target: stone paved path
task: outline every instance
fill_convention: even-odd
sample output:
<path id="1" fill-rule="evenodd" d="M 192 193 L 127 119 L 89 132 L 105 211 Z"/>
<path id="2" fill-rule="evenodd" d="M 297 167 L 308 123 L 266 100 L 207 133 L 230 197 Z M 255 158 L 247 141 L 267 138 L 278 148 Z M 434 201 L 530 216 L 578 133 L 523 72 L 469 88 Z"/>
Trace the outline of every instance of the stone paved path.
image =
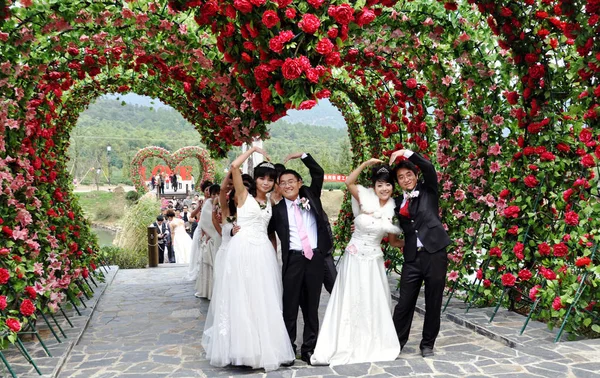
<path id="1" fill-rule="evenodd" d="M 332 367 L 310 367 L 298 359 L 292 368 L 283 368 L 267 374 L 263 371 L 237 368 L 214 368 L 204 359 L 201 344 L 201 335 L 208 302 L 193 297 L 193 283 L 182 280 L 188 268 L 172 266 L 156 269 L 134 270 L 120 270 L 100 301 L 85 332 L 78 345 L 74 346 L 66 363 L 60 372 L 58 377 L 211 377 L 222 376 L 271 377 L 322 377 L 345 376 L 394 377 L 404 376 L 441 377 L 600 377 L 600 340 L 568 342 L 553 344 L 546 335 L 533 340 L 520 339 L 509 334 L 519 328 L 509 323 L 521 323 L 507 315 L 499 315 L 499 321 L 492 323 L 492 327 L 503 328 L 507 336 L 500 336 L 493 340 L 444 318 L 434 357 L 425 359 L 417 353 L 423 316 L 416 314 L 410 341 L 399 358 L 391 362 L 379 362 Z M 470 322 L 475 323 L 486 315 L 485 310 L 470 310 Z M 321 316 L 324 312 L 328 296 L 325 292 L 322 297 Z M 505 339 L 512 336 L 515 347 L 509 347 Z"/>

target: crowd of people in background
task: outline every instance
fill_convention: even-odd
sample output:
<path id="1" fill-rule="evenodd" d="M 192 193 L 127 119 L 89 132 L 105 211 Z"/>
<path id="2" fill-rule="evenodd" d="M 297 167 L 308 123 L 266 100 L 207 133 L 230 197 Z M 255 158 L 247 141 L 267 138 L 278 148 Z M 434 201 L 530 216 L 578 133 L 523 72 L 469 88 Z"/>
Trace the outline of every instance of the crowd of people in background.
<path id="1" fill-rule="evenodd" d="M 171 190 L 176 193 L 180 189 L 186 189 L 182 187 L 183 181 L 181 175 L 174 173 L 168 174 L 165 172 L 160 172 L 153 176 L 152 176 L 150 181 L 148 185 L 152 191 L 157 191 L 160 195 L 164 195 L 166 190 Z M 191 176 L 190 185 L 189 189 L 194 190 L 194 178 L 195 177 Z"/>

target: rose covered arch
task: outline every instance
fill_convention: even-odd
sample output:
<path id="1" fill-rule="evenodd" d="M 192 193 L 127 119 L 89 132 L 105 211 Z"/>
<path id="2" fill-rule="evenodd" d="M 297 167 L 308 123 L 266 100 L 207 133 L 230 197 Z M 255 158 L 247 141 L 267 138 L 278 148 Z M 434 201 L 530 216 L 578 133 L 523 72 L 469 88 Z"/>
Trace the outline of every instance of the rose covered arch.
<path id="1" fill-rule="evenodd" d="M 0 315 L 0 329 L 11 332 L 28 319 L 29 311 L 19 311 L 25 292 L 40 311 L 51 310 L 62 298 L 57 293 L 77 295 L 80 289 L 72 281 L 95 266 L 97 246 L 69 185 L 64 152 L 78 115 L 95 97 L 108 92 L 134 92 L 157 97 L 179 110 L 199 131 L 213 156 L 222 156 L 230 146 L 257 136 L 268 137 L 266 123 L 284 115 L 288 108 L 311 108 L 317 99 L 330 95 L 348 121 L 355 163 L 367 156 L 384 156 L 400 144 L 425 153 L 438 164 L 442 215 L 455 242 L 450 251 L 449 288 L 466 295 L 474 304 L 491 305 L 501 296 L 519 304 L 531 296 L 539 310 L 534 316 L 554 323 L 566 319 L 569 332 L 597 332 L 598 292 L 591 289 L 598 280 L 597 236 L 600 208 L 597 203 L 598 118 L 600 62 L 598 34 L 600 6 L 596 0 L 562 2 L 526 0 L 524 4 L 484 0 L 453 2 L 371 0 L 354 2 L 311 0 L 257 0 L 131 1 L 124 4 L 71 0 L 55 5 L 24 0 L 0 11 L 0 94 L 0 173 L 2 189 L 1 229 L 0 294 L 8 297 L 6 308 L 17 311 Z"/>

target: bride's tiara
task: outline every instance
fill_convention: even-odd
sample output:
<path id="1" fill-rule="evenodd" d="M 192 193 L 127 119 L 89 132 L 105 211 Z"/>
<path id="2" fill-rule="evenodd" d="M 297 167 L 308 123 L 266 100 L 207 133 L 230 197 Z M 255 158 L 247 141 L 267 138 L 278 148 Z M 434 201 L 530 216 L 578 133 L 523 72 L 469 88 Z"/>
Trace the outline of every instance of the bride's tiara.
<path id="1" fill-rule="evenodd" d="M 385 167 L 382 167 L 375 173 L 377 174 L 384 173 L 388 173 L 389 175 L 390 171 Z"/>
<path id="2" fill-rule="evenodd" d="M 272 163 L 268 162 L 264 162 L 260 163 L 257 167 L 257 168 L 260 167 L 264 167 L 272 169 L 275 169 L 275 167 Z"/>

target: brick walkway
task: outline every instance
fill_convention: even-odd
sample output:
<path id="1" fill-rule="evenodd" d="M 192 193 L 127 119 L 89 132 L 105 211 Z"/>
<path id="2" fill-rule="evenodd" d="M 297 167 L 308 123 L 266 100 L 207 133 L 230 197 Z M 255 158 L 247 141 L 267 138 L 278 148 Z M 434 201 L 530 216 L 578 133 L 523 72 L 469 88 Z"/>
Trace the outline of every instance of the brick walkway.
<path id="1" fill-rule="evenodd" d="M 113 281 L 107 288 L 78 344 L 74 345 L 58 377 L 202 377 L 225 376 L 266 377 L 315 377 L 348 376 L 389 377 L 395 376 L 448 377 L 600 377 L 600 340 L 553 343 L 553 335 L 540 324 L 531 324 L 523 337 L 517 335 L 523 320 L 520 315 L 503 311 L 491 325 L 487 323 L 489 309 L 472 309 L 465 317 L 459 303 L 450 306 L 443 319 L 434 357 L 425 359 L 417 352 L 423 317 L 416 314 L 410 341 L 399 358 L 391 362 L 357 364 L 333 367 L 310 367 L 298 359 L 292 368 L 283 368 L 267 374 L 262 370 L 231 368 L 214 368 L 204 359 L 201 338 L 208 301 L 193 297 L 193 283 L 183 281 L 187 267 L 170 265 L 163 268 L 139 270 L 120 270 Z M 328 294 L 324 292 L 321 303 L 321 317 L 327 304 Z M 462 322 L 470 328 L 458 324 L 454 321 Z"/>

